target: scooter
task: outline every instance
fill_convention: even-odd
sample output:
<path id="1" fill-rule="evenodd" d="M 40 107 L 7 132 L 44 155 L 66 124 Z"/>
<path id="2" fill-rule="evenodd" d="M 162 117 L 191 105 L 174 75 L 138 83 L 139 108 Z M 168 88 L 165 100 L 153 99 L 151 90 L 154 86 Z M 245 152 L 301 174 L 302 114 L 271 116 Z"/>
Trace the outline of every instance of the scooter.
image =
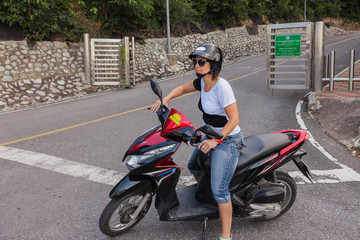
<path id="1" fill-rule="evenodd" d="M 172 155 L 177 151 L 182 142 L 195 146 L 202 142 L 202 133 L 220 140 L 223 136 L 219 131 L 210 125 L 205 125 L 197 129 L 186 118 L 181 112 L 163 105 L 162 98 L 162 92 L 157 82 L 151 79 L 151 88 L 161 101 L 161 106 L 157 112 L 158 117 L 161 124 L 147 131 L 135 140 L 124 155 L 123 160 L 130 171 L 109 193 L 111 200 L 102 212 L 99 222 L 100 229 L 105 234 L 111 236 L 117 236 L 131 229 L 145 216 L 151 205 L 153 197 L 155 197 L 155 206 L 161 221 L 203 221 L 203 227 L 202 239 L 205 239 L 206 221 L 219 218 L 219 214 L 217 205 L 212 195 L 210 183 L 211 153 L 201 155 L 197 160 L 203 171 L 197 184 L 176 189 L 181 170 L 173 161 Z M 292 160 L 303 174 L 311 181 L 310 171 L 301 158 L 307 153 L 300 148 L 309 137 L 305 130 L 286 130 L 273 133 L 245 137 L 245 146 L 241 151 L 235 173 L 229 185 L 234 217 L 266 220 L 281 216 L 291 208 L 295 200 L 297 191 L 296 183 L 291 176 L 284 172 L 275 170 Z"/>

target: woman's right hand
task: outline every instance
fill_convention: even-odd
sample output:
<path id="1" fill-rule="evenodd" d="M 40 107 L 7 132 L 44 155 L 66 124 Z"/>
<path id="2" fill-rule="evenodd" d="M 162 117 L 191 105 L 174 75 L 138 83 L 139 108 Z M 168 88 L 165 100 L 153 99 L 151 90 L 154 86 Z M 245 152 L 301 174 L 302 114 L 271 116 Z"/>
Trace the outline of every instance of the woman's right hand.
<path id="1" fill-rule="evenodd" d="M 154 113 L 158 111 L 161 105 L 161 101 L 159 100 L 157 100 L 153 105 L 150 110 Z M 167 101 L 163 100 L 163 104 L 167 106 L 168 106 Z"/>
<path id="2" fill-rule="evenodd" d="M 189 82 L 182 85 L 172 90 L 167 96 L 163 98 L 163 104 L 166 106 L 168 106 L 168 101 L 177 97 L 181 96 L 182 94 L 196 91 L 196 90 L 193 85 L 193 81 L 189 81 Z M 154 113 L 158 111 L 161 105 L 161 101 L 159 100 L 157 100 L 150 109 Z"/>

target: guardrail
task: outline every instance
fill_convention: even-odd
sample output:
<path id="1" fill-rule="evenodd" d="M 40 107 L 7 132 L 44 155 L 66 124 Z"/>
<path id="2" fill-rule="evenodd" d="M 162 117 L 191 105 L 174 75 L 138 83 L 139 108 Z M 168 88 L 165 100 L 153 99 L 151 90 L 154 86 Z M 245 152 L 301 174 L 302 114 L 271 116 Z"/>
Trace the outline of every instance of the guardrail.
<path id="1" fill-rule="evenodd" d="M 328 55 L 324 56 L 324 69 L 322 81 L 325 82 L 329 82 L 329 89 L 330 91 L 334 91 L 334 82 L 337 81 L 348 81 L 348 89 L 349 91 L 353 91 L 354 87 L 354 82 L 356 81 L 360 81 L 360 78 L 354 78 L 355 57 L 355 50 L 351 50 L 350 52 L 349 65 L 349 78 L 338 78 L 334 76 L 335 62 L 335 51 L 330 51 L 332 52 Z"/>

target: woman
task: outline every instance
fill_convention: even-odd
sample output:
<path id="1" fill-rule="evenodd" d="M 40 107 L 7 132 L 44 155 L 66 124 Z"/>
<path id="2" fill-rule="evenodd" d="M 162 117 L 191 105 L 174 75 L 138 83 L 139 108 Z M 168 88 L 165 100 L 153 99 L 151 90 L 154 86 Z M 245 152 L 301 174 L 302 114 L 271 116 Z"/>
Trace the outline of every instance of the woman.
<path id="1" fill-rule="evenodd" d="M 200 91 L 201 95 L 198 106 L 203 113 L 203 123 L 211 125 L 217 128 L 223 135 L 221 141 L 205 137 L 203 142 L 193 152 L 188 165 L 190 171 L 198 182 L 201 171 L 200 167 L 197 162 L 197 157 L 201 152 L 206 153 L 211 149 L 216 149 L 212 152 L 211 173 L 211 187 L 214 198 L 218 204 L 221 223 L 222 227 L 221 240 L 231 239 L 232 207 L 229 190 L 229 183 L 235 171 L 240 151 L 243 145 L 241 130 L 239 126 L 239 120 L 237 104 L 233 91 L 229 83 L 224 79 L 219 77 L 222 65 L 222 54 L 220 49 L 213 44 L 209 43 L 205 43 L 196 49 L 189 57 L 193 62 L 196 74 L 198 78 L 182 85 L 174 89 L 163 99 L 163 103 L 167 104 L 170 100 L 189 92 Z M 160 101 L 157 101 L 152 107 L 151 111 L 156 112 L 160 106 Z"/>

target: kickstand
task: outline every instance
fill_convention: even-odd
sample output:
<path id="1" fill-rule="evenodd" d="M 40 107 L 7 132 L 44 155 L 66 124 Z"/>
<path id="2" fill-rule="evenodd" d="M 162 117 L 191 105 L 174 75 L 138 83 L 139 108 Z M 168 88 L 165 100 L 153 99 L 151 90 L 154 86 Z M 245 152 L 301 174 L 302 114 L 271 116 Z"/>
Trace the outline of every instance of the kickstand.
<path id="1" fill-rule="evenodd" d="M 206 240 L 206 232 L 207 222 L 208 218 L 204 218 L 202 221 L 203 225 L 203 230 L 201 240 Z"/>

